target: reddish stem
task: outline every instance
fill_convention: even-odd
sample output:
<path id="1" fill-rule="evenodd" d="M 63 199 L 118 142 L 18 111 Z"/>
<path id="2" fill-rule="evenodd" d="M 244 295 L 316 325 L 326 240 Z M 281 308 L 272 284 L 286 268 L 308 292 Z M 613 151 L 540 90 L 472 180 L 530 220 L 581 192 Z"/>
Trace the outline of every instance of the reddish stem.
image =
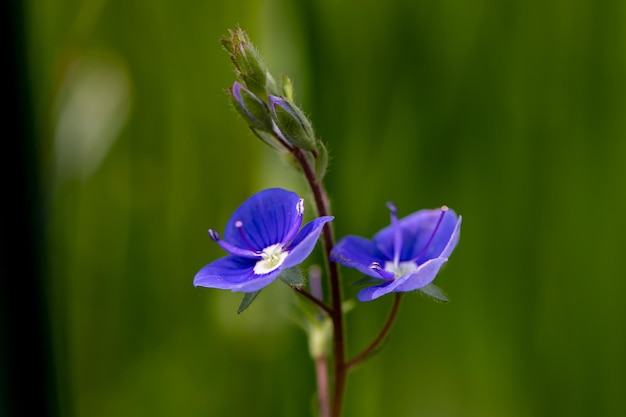
<path id="1" fill-rule="evenodd" d="M 375 351 L 388 333 L 391 328 L 391 326 L 394 321 L 399 308 L 400 302 L 402 297 L 402 293 L 395 293 L 394 302 L 390 313 L 385 324 L 373 342 L 354 358 L 348 362 L 347 361 L 346 368 L 349 370 L 365 359 Z"/>
<path id="2" fill-rule="evenodd" d="M 328 222 L 324 227 L 322 234 L 322 238 L 329 279 L 331 295 L 331 317 L 333 325 L 334 369 L 334 381 L 331 417 L 339 417 L 341 414 L 347 369 L 345 361 L 345 348 L 343 324 L 344 318 L 342 308 L 342 292 L 337 264 L 330 260 L 330 255 L 334 245 L 333 228 Z M 291 151 L 298 160 L 313 194 L 319 217 L 330 215 L 327 196 L 322 184 L 318 180 L 315 172 L 305 154 L 299 148 L 295 148 Z"/>
<path id="3" fill-rule="evenodd" d="M 332 317 L 333 313 L 331 309 L 325 304 L 320 300 L 315 297 L 310 293 L 304 289 L 300 287 L 295 286 L 291 286 L 292 289 L 300 294 L 315 304 L 326 313 L 330 316 Z"/>

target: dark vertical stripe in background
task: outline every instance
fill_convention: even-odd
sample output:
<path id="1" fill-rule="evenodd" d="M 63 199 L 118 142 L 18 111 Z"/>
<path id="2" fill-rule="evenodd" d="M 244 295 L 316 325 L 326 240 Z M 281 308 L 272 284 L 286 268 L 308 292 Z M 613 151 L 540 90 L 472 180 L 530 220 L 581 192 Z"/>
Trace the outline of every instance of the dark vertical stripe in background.
<path id="1" fill-rule="evenodd" d="M 56 395 L 54 387 L 52 356 L 50 349 L 49 330 L 44 284 L 42 280 L 43 251 L 45 243 L 45 229 L 42 223 L 42 212 L 39 176 L 39 165 L 34 134 L 26 49 L 23 2 L 19 1 L 2 2 L 2 21 L 0 25 L 5 46 L 3 52 L 2 137 L 0 170 L 2 186 L 1 196 L 2 204 L 0 224 L 2 245 L 0 256 L 0 415 L 9 417 L 30 416 L 56 416 Z"/>

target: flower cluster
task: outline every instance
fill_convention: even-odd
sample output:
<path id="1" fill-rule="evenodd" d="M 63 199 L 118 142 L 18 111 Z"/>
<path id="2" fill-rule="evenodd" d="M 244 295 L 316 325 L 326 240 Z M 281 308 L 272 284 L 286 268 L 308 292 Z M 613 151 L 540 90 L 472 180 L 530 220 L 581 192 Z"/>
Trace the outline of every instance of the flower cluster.
<path id="1" fill-rule="evenodd" d="M 324 225 L 332 220 L 333 216 L 322 216 L 311 221 L 301 228 L 305 201 L 292 192 L 277 188 L 262 191 L 252 196 L 235 211 L 225 228 L 224 239 L 213 229 L 209 229 L 209 236 L 230 254 L 205 266 L 195 276 L 194 285 L 213 288 L 226 289 L 236 292 L 252 292 L 257 291 L 274 281 L 283 269 L 294 267 L 303 261 L 312 251 Z M 456 246 L 460 234 L 461 218 L 445 206 L 435 210 L 420 210 L 402 219 L 397 219 L 397 208 L 391 203 L 387 203 L 391 217 L 391 225 L 381 230 L 370 240 L 357 236 L 347 236 L 340 240 L 331 252 L 331 260 L 348 267 L 354 268 L 367 275 L 380 280 L 379 284 L 361 290 L 357 297 L 361 301 L 369 301 L 391 292 L 406 292 L 423 288 L 431 283 Z"/>
<path id="2" fill-rule="evenodd" d="M 280 152 L 292 152 L 297 149 L 311 154 L 318 164 L 325 164 L 327 156 L 325 147 L 321 141 L 316 140 L 312 125 L 302 110 L 294 103 L 293 86 L 290 79 L 286 75 L 282 77 L 280 85 L 274 79 L 269 72 L 265 64 L 244 31 L 238 29 L 230 32 L 230 37 L 222 40 L 222 44 L 231 57 L 238 78 L 228 90 L 233 107 L 244 119 L 254 134 L 264 142 Z"/>
<path id="3" fill-rule="evenodd" d="M 194 285 L 248 293 L 255 292 L 272 282 L 285 270 L 298 265 L 311 253 L 324 227 L 334 217 L 324 214 L 301 227 L 304 211 L 304 201 L 293 192 L 275 188 L 262 191 L 252 196 L 235 211 L 225 228 L 223 240 L 215 230 L 209 230 L 209 237 L 230 254 L 205 266 L 195 276 Z M 404 292 L 428 288 L 442 266 L 448 259 L 459 239 L 461 218 L 445 206 L 439 209 L 418 211 L 402 219 L 398 219 L 396 206 L 388 202 L 391 218 L 391 225 L 381 230 L 370 240 L 356 236 L 346 236 L 337 243 L 329 254 L 329 261 L 353 268 L 372 278 L 374 285 L 360 291 L 357 298 L 361 301 L 368 301 L 392 292 Z M 316 201 L 319 212 L 326 212 L 324 191 L 320 183 L 326 169 L 327 153 L 323 143 L 316 139 L 311 123 L 301 110 L 293 101 L 293 85 L 288 77 L 282 76 L 280 88 L 245 32 L 239 28 L 230 32 L 230 37 L 220 41 L 229 54 L 238 79 L 228 91 L 234 107 L 257 136 L 280 152 L 294 154 L 315 194 L 321 197 Z"/>
<path id="4" fill-rule="evenodd" d="M 432 282 L 451 255 L 459 240 L 462 217 L 446 206 L 435 209 L 419 210 L 400 219 L 395 205 L 387 203 L 391 222 L 370 239 L 354 235 L 345 236 L 335 243 L 327 194 L 322 181 L 327 167 L 328 153 L 323 142 L 316 138 L 311 122 L 294 102 L 293 85 L 285 75 L 277 84 L 244 31 L 238 29 L 221 41 L 234 65 L 237 79 L 228 91 L 233 106 L 256 136 L 279 152 L 302 174 L 309 185 L 315 210 L 318 215 L 303 226 L 305 201 L 294 192 L 278 188 L 266 189 L 253 195 L 234 211 L 221 235 L 211 228 L 208 235 L 228 254 L 203 267 L 195 276 L 193 285 L 245 293 L 239 312 L 248 307 L 263 288 L 279 278 L 313 304 L 314 312 L 304 311 L 308 320 L 303 327 L 307 330 L 311 354 L 316 364 L 320 416 L 340 417 L 345 383 L 348 372 L 378 349 L 396 316 L 402 293 L 419 291 L 439 300 L 447 301 L 444 295 Z M 343 286 L 340 276 L 340 266 L 354 268 L 366 276 L 359 283 L 368 285 L 357 294 L 358 301 L 367 302 L 394 292 L 392 310 L 374 341 L 349 361 L 344 343 L 344 317 L 346 304 L 342 294 Z M 327 277 L 326 296 L 318 279 L 321 273 L 312 273 L 308 287 L 298 267 L 312 252 L 322 235 Z M 331 354 L 334 369 L 329 370 L 327 359 Z M 333 395 L 329 395 L 329 384 L 333 387 Z"/>

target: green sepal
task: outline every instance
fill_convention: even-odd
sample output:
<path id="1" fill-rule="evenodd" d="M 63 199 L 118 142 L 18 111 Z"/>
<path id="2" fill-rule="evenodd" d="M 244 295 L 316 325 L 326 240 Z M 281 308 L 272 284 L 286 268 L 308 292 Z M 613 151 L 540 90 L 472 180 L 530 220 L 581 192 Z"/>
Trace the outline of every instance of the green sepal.
<path id="1" fill-rule="evenodd" d="M 281 98 L 280 100 L 287 108 L 277 104 L 273 105 L 274 109 L 275 120 L 280 130 L 283 134 L 286 140 L 292 145 L 306 151 L 312 151 L 316 149 L 316 142 L 312 126 L 309 120 L 304 114 L 292 101 L 287 98 Z"/>
<path id="2" fill-rule="evenodd" d="M 243 298 L 239 307 L 238 306 L 237 314 L 241 313 L 250 306 L 260 292 L 262 290 L 257 290 L 259 291 L 244 293 L 244 294 Z"/>
<path id="3" fill-rule="evenodd" d="M 273 95 L 277 92 L 276 84 L 269 72 L 262 58 L 245 31 L 238 27 L 235 31 L 229 30 L 229 39 L 221 39 L 221 43 L 224 48 L 229 54 L 238 76 L 252 93 L 256 95 L 263 100 L 267 100 L 267 93 L 268 89 Z"/>
<path id="4" fill-rule="evenodd" d="M 449 302 L 442 290 L 438 287 L 433 284 L 429 284 L 424 287 L 417 289 L 422 293 L 435 300 L 436 301 L 445 303 Z"/>
<path id="5" fill-rule="evenodd" d="M 282 281 L 291 286 L 300 287 L 304 285 L 304 278 L 300 270 L 296 267 L 286 269 L 282 270 L 279 277 Z"/>
<path id="6" fill-rule="evenodd" d="M 273 126 L 272 119 L 265 104 L 248 90 L 242 87 L 240 90 L 241 98 L 241 103 L 234 95 L 232 89 L 229 90 L 231 101 L 231 103 L 235 109 L 244 119 L 252 129 L 264 132 L 273 132 Z"/>

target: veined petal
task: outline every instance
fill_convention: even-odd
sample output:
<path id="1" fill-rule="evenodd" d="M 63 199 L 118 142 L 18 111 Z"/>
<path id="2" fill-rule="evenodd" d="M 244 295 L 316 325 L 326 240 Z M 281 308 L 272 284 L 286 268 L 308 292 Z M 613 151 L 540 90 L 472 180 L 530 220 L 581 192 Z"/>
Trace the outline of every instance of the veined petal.
<path id="1" fill-rule="evenodd" d="M 277 270 L 265 275 L 257 275 L 252 272 L 257 261 L 235 256 L 226 256 L 215 261 L 207 265 L 198 272 L 194 279 L 194 286 L 201 286 L 210 288 L 229 289 L 233 291 L 246 292 L 251 292 L 259 290 L 269 284 L 276 279 L 281 271 Z"/>
<path id="2" fill-rule="evenodd" d="M 442 253 L 448 245 L 456 230 L 458 242 L 458 233 L 460 225 L 459 219 L 453 210 L 449 209 L 443 215 L 439 227 L 435 230 L 440 212 L 435 216 L 422 224 L 423 229 L 418 234 L 418 238 L 413 246 L 413 252 L 411 256 L 414 259 L 420 264 L 430 259 L 441 257 L 448 257 Z"/>
<path id="3" fill-rule="evenodd" d="M 301 221 L 297 206 L 300 199 L 296 193 L 278 188 L 272 188 L 256 193 L 247 200 L 234 212 L 226 226 L 223 239 L 238 247 L 251 249 L 259 251 L 274 244 L 283 242 L 295 222 Z M 237 227 L 238 223 L 242 227 Z"/>
<path id="4" fill-rule="evenodd" d="M 424 222 L 430 218 L 434 210 L 420 210 L 403 218 L 398 221 L 398 226 L 402 232 L 402 240 L 404 244 L 400 256 L 400 260 L 407 260 L 411 258 L 413 243 L 416 239 L 416 233 Z M 379 250 L 383 252 L 388 259 L 393 259 L 394 225 L 389 225 L 374 235 L 373 240 Z"/>
<path id="5" fill-rule="evenodd" d="M 406 292 L 416 290 L 430 284 L 435 278 L 440 268 L 447 260 L 447 258 L 438 258 L 426 262 L 419 267 L 416 271 L 405 275 L 393 281 L 390 281 L 382 285 L 365 288 L 358 293 L 357 297 L 361 302 L 370 301 L 392 292 Z"/>
<path id="6" fill-rule="evenodd" d="M 448 258 L 439 257 L 441 258 L 432 259 L 419 266 L 417 270 L 413 272 L 400 277 L 394 282 L 392 291 L 403 292 L 416 290 L 430 284 L 435 278 L 441 267 L 447 262 Z"/>
<path id="7" fill-rule="evenodd" d="M 380 297 L 383 295 L 387 294 L 393 290 L 388 288 L 391 282 L 392 281 L 388 281 L 388 283 L 382 285 L 364 288 L 357 295 L 358 300 L 362 302 L 370 301 Z"/>
<path id="8" fill-rule="evenodd" d="M 331 216 L 323 216 L 315 219 L 306 224 L 299 232 L 288 248 L 289 253 L 281 268 L 287 268 L 292 267 L 302 262 L 313 250 L 322 230 L 323 226 L 328 222 L 335 218 Z"/>
<path id="9" fill-rule="evenodd" d="M 376 246 L 374 242 L 358 236 L 346 236 L 336 244 L 331 253 L 331 260 L 345 266 L 354 268 L 367 275 L 377 278 L 382 278 L 378 274 L 369 267 L 374 262 L 384 265 L 386 260 L 392 259 L 392 257 L 386 257 Z"/>
<path id="10" fill-rule="evenodd" d="M 420 210 L 399 220 L 398 224 L 402 231 L 402 238 L 403 244 L 400 256 L 400 261 L 415 260 L 419 263 L 440 256 L 455 230 L 457 221 L 457 216 L 453 210 L 449 209 L 444 213 L 436 233 L 432 236 L 441 215 L 441 208 L 432 210 Z M 379 249 L 387 256 L 393 256 L 393 226 L 388 226 L 376 234 L 373 239 Z"/>
<path id="11" fill-rule="evenodd" d="M 271 283 L 277 279 L 280 274 L 280 269 L 277 269 L 265 275 L 256 275 L 247 281 L 240 284 L 229 289 L 233 292 L 252 292 L 257 291 L 263 288 Z"/>
<path id="12" fill-rule="evenodd" d="M 194 279 L 194 286 L 201 286 L 213 288 L 224 288 L 229 289 L 232 285 L 236 285 L 247 280 L 251 277 L 256 260 L 231 255 L 220 258 L 203 267 L 196 275 Z"/>
<path id="13" fill-rule="evenodd" d="M 462 216 L 459 216 L 454 229 L 451 236 L 448 241 L 440 256 L 448 258 L 456 246 L 460 237 L 460 229 L 462 220 Z"/>

